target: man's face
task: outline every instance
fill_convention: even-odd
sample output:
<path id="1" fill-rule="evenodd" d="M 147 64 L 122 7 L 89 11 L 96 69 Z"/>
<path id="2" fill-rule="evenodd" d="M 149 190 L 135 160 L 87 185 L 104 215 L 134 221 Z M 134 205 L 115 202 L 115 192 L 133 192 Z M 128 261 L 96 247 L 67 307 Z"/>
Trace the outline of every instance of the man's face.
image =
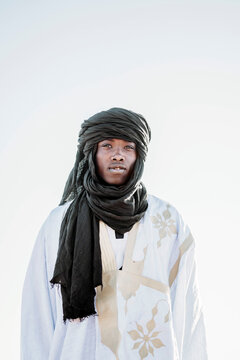
<path id="1" fill-rule="evenodd" d="M 107 183 L 113 185 L 121 185 L 125 183 L 129 178 L 132 172 L 137 156 L 136 146 L 134 142 L 130 142 L 120 139 L 108 139 L 100 142 L 98 144 L 96 156 L 97 174 Z"/>

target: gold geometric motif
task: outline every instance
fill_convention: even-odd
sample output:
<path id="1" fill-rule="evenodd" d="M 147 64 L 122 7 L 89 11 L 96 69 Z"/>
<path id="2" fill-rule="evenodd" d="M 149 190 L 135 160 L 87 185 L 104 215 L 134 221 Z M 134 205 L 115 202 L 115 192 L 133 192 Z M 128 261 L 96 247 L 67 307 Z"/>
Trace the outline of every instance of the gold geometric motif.
<path id="1" fill-rule="evenodd" d="M 158 331 L 153 331 L 156 327 L 156 323 L 154 319 L 158 312 L 158 302 L 152 310 L 152 317 L 146 324 L 147 332 L 144 331 L 143 326 L 139 324 L 136 321 L 136 330 L 127 331 L 130 336 L 135 342 L 132 349 L 134 350 L 139 349 L 138 353 L 139 353 L 141 359 L 143 359 L 148 356 L 149 352 L 153 357 L 154 355 L 154 348 L 160 348 L 163 346 L 165 346 L 161 340 L 156 336 L 158 336 L 160 332 Z M 164 322 L 167 322 L 169 319 L 169 311 L 168 314 L 166 314 L 164 318 Z"/>
<path id="2" fill-rule="evenodd" d="M 157 212 L 156 216 L 151 216 L 151 220 L 154 225 L 155 228 L 159 229 L 159 236 L 160 238 L 157 244 L 158 247 L 162 246 L 161 245 L 161 240 L 167 236 L 167 235 L 170 236 L 177 233 L 176 224 L 175 220 L 172 220 L 170 210 L 169 212 L 168 207 L 164 212 L 163 210 L 162 216 L 158 213 Z"/>
<path id="3" fill-rule="evenodd" d="M 124 274 L 124 271 L 118 271 L 116 265 L 115 258 L 108 235 L 106 225 L 101 221 L 99 222 L 100 228 L 100 243 L 102 259 L 102 264 L 103 272 L 102 277 L 103 287 L 97 287 L 96 305 L 98 316 L 98 320 L 101 337 L 101 342 L 111 350 L 118 360 L 118 352 L 121 339 L 121 334 L 119 330 L 118 321 L 117 283 L 118 274 Z M 128 263 L 131 258 L 132 251 L 134 247 L 138 227 L 138 223 L 136 223 L 129 233 L 124 263 L 123 268 L 128 268 Z M 143 263 L 135 264 L 140 272 L 142 269 Z"/>
<path id="4" fill-rule="evenodd" d="M 135 224 L 131 231 L 129 232 L 125 254 L 123 268 L 122 270 L 117 270 L 114 255 L 105 225 L 100 221 L 100 243 L 102 258 L 103 275 L 102 273 L 103 288 L 99 287 L 97 289 L 96 304 L 98 316 L 98 320 L 101 337 L 101 342 L 110 349 L 115 356 L 117 360 L 119 359 L 119 347 L 121 342 L 122 336 L 119 329 L 118 314 L 117 287 L 126 301 L 125 306 L 125 314 L 127 311 L 127 303 L 130 298 L 135 295 L 140 285 L 155 289 L 165 294 L 169 294 L 169 287 L 162 283 L 153 279 L 142 276 L 147 250 L 147 245 L 143 250 L 143 259 L 139 261 L 132 260 L 139 223 Z M 138 349 L 140 357 L 144 359 L 148 353 L 154 355 L 154 349 L 160 348 L 164 345 L 158 337 L 159 331 L 154 331 L 156 324 L 154 318 L 158 311 L 158 302 L 152 310 L 152 318 L 147 323 L 145 332 L 142 325 L 137 323 L 137 330 L 130 331 L 129 334 L 133 340 L 138 340 L 134 345 L 134 349 Z M 169 311 L 163 319 L 165 323 L 169 321 Z"/>
<path id="5" fill-rule="evenodd" d="M 122 276 L 120 276 L 119 282 L 118 285 L 119 290 L 126 301 L 125 306 L 125 312 L 127 312 L 127 303 L 129 299 L 133 296 L 136 296 L 136 293 L 139 288 L 141 284 L 142 277 L 140 276 L 139 277 L 135 276 L 134 281 L 130 276 L 128 280 L 123 280 Z M 147 247 L 145 247 L 143 251 L 144 255 L 144 258 L 140 261 L 135 261 L 133 262 L 131 258 L 128 258 L 127 261 L 123 267 L 123 272 L 122 270 L 121 275 L 126 273 L 127 272 L 128 272 L 134 276 L 135 275 L 141 275 L 143 270 L 145 258 L 146 257 Z"/>
<path id="6" fill-rule="evenodd" d="M 96 307 L 97 307 L 99 327 L 100 327 L 101 339 L 102 343 L 108 347 L 113 353 L 118 360 L 118 350 L 121 339 L 121 334 L 118 327 L 118 310 L 117 305 L 116 282 L 117 271 L 112 271 L 112 272 L 104 273 L 102 277 L 103 283 L 103 287 L 101 290 L 101 286 L 97 287 Z"/>
<path id="7" fill-rule="evenodd" d="M 171 287 L 177 276 L 181 259 L 184 254 L 190 247 L 194 241 L 193 237 L 191 233 L 189 233 L 188 237 L 185 239 L 179 248 L 179 255 L 175 263 L 171 269 L 170 271 L 169 278 L 169 286 Z"/>

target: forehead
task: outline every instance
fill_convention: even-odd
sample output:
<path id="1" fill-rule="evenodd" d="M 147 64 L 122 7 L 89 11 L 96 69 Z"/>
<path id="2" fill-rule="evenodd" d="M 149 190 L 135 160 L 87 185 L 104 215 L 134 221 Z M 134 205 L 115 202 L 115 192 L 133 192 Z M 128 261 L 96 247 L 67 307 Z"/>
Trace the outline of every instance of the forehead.
<path id="1" fill-rule="evenodd" d="M 103 142 L 108 141 L 112 143 L 131 143 L 135 144 L 135 142 L 133 140 L 125 138 L 108 138 L 104 139 L 98 142 L 99 144 Z"/>

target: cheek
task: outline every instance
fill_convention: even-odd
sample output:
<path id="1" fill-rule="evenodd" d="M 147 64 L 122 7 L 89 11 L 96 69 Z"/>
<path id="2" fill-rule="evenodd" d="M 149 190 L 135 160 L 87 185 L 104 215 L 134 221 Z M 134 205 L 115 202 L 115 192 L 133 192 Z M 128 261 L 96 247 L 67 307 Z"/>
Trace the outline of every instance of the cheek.
<path id="1" fill-rule="evenodd" d="M 97 151 L 95 159 L 97 173 L 100 175 L 103 173 L 104 169 L 104 158 L 100 151 Z"/>
<path id="2" fill-rule="evenodd" d="M 133 168 L 135 164 L 137 159 L 137 155 L 135 153 L 132 157 L 131 162 L 131 168 Z"/>

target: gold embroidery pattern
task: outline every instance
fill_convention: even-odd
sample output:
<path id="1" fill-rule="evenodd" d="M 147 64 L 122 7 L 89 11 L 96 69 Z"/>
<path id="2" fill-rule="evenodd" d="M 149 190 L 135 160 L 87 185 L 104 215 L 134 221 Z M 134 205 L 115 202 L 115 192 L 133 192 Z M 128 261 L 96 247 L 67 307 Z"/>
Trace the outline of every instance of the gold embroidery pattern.
<path id="1" fill-rule="evenodd" d="M 185 239 L 179 248 L 179 255 L 177 259 L 170 272 L 169 277 L 169 286 L 171 287 L 177 276 L 179 269 L 180 262 L 182 257 L 186 251 L 190 248 L 194 241 L 193 237 L 191 233 L 189 233 L 188 237 Z"/>
<path id="2" fill-rule="evenodd" d="M 158 241 L 157 246 L 160 247 L 161 245 L 161 240 L 167 236 L 172 236 L 172 235 L 177 233 L 176 224 L 175 219 L 174 221 L 171 217 L 171 214 L 168 208 L 170 206 L 168 205 L 166 210 L 164 212 L 163 210 L 162 216 L 158 213 L 157 212 L 156 216 L 151 216 L 151 220 L 154 225 L 155 228 L 159 229 L 159 235 L 160 239 Z"/>
<path id="3" fill-rule="evenodd" d="M 132 349 L 134 350 L 139 349 L 138 353 L 139 353 L 141 359 L 143 359 L 147 357 L 149 353 L 153 356 L 154 356 L 154 348 L 160 348 L 164 346 L 165 346 L 162 341 L 158 338 L 160 331 L 154 331 L 155 327 L 156 327 L 156 323 L 154 319 L 158 312 L 158 302 L 152 310 L 152 318 L 146 323 L 147 332 L 145 333 L 142 325 L 141 325 L 136 322 L 136 324 L 137 330 L 132 330 L 128 332 L 128 333 L 134 342 L 135 340 L 135 342 Z M 164 316 L 164 321 L 165 323 L 169 321 L 169 312 Z"/>
<path id="4" fill-rule="evenodd" d="M 126 302 L 125 305 L 125 314 L 127 311 L 127 303 L 129 299 L 133 296 L 136 296 L 137 291 L 140 286 L 141 285 L 158 290 L 159 291 L 166 294 L 169 294 L 169 287 L 166 285 L 158 281 L 143 276 L 139 276 L 135 274 L 127 273 L 129 272 L 119 271 L 118 274 L 118 288 Z"/>
<path id="5" fill-rule="evenodd" d="M 114 271 L 103 274 L 103 290 L 100 285 L 97 289 L 96 306 L 97 308 L 99 325 L 101 330 L 101 339 L 102 343 L 108 347 L 118 359 L 118 350 L 121 339 L 121 334 L 118 327 L 118 310 L 117 306 L 116 283 L 116 273 L 117 272 Z"/>
<path id="6" fill-rule="evenodd" d="M 116 287 L 117 285 L 117 277 L 119 273 L 123 274 L 125 271 L 116 271 L 116 265 L 115 258 L 108 235 L 106 225 L 100 221 L 100 243 L 102 258 L 103 273 L 102 277 L 103 285 L 103 289 L 99 286 L 97 289 L 96 305 L 98 314 L 98 319 L 102 343 L 111 350 L 118 360 L 118 351 L 121 340 L 121 334 L 118 325 L 118 314 L 117 291 Z M 136 223 L 128 235 L 128 243 L 126 253 L 128 253 L 125 257 L 123 268 L 128 267 L 134 247 L 139 223 Z M 136 265 L 140 272 L 141 271 L 144 261 Z M 144 253 L 144 260 L 145 258 L 145 251 Z"/>
<path id="7" fill-rule="evenodd" d="M 136 296 L 136 293 L 140 286 L 142 278 L 140 276 L 136 276 L 133 281 L 132 277 L 129 277 L 128 281 L 126 283 L 126 279 L 122 280 L 122 276 L 121 275 L 127 271 L 131 274 L 136 275 L 141 275 L 143 270 L 145 258 L 146 257 L 147 247 L 145 247 L 143 251 L 144 252 L 144 256 L 143 260 L 133 262 L 131 258 L 127 260 L 129 261 L 128 262 L 125 267 L 123 266 L 124 271 L 121 272 L 119 284 L 119 290 L 126 301 L 125 306 L 125 314 L 127 311 L 127 303 L 129 299 L 133 296 Z"/>

